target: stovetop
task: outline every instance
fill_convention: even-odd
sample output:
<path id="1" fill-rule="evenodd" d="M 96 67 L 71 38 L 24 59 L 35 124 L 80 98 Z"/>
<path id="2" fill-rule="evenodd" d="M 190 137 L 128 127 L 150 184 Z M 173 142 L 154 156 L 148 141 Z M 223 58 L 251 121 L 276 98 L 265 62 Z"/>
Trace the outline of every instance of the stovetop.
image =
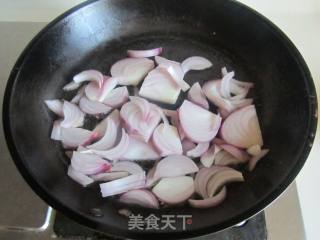
<path id="1" fill-rule="evenodd" d="M 6 145 L 3 135 L 2 121 L 0 121 L 0 201 L 0 239 L 8 240 L 15 239 L 23 240 L 72 239 L 107 239 L 106 237 L 74 222 L 54 210 L 41 200 L 30 188 L 25 182 L 14 165 Z M 7 44 L 14 42 L 16 47 L 12 48 L 8 48 L 6 44 L 0 45 L 0 51 L 2 56 L 7 58 L 4 64 L 0 64 L 0 97 L 1 115 L 2 113 L 2 103 L 5 86 L 9 71 L 17 57 L 22 49 L 35 33 L 39 31 L 45 24 L 43 23 L 10 23 L 10 25 L 1 22 L 2 36 Z M 260 213 L 240 226 L 236 226 L 224 231 L 197 239 L 222 239 L 231 240 L 235 239 L 240 240 L 244 239 L 249 240 L 262 240 L 267 239 L 266 223 L 264 213 Z"/>

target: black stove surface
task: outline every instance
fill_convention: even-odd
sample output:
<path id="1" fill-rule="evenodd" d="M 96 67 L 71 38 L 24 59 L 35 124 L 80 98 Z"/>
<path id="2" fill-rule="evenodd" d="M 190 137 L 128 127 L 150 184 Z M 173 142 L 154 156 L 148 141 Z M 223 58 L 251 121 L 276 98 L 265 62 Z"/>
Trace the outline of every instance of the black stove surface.
<path id="1" fill-rule="evenodd" d="M 266 226 L 265 215 L 263 211 L 255 216 L 248 220 L 241 226 L 235 226 L 217 233 L 212 234 L 201 237 L 191 239 L 195 240 L 253 240 L 267 240 L 267 231 Z M 64 239 L 86 239 L 97 240 L 104 239 L 108 240 L 121 239 L 119 238 L 111 238 L 104 235 L 100 233 L 94 231 L 71 220 L 62 214 L 57 212 L 56 219 L 54 225 L 54 231 L 56 235 L 60 238 Z"/>

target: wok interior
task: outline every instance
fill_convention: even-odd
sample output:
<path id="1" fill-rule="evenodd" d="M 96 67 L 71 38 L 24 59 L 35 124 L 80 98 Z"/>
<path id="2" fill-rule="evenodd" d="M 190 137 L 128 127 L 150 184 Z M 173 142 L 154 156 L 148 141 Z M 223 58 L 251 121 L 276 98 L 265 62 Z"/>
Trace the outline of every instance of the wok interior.
<path id="1" fill-rule="evenodd" d="M 118 215 L 118 204 L 112 199 L 101 199 L 98 186 L 83 188 L 66 175 L 67 167 L 64 152 L 59 142 L 52 141 L 49 137 L 55 116 L 51 114 L 43 103 L 45 99 L 61 98 L 66 96 L 61 87 L 71 80 L 73 75 L 83 70 L 93 68 L 108 74 L 111 64 L 126 56 L 126 49 L 144 49 L 161 46 L 165 49 L 162 56 L 179 61 L 194 55 L 204 56 L 213 62 L 213 67 L 207 70 L 187 73 L 186 79 L 192 83 L 221 78 L 220 69 L 224 66 L 235 71 L 237 79 L 254 82 L 255 86 L 253 93 L 266 147 L 272 151 L 260 162 L 252 173 L 245 172 L 245 183 L 228 185 L 227 199 L 218 207 L 204 210 L 194 209 L 186 206 L 164 209 L 158 211 L 139 208 L 133 208 L 133 213 L 147 215 L 151 213 L 158 215 L 165 214 L 191 214 L 194 222 L 187 229 L 195 232 L 199 230 L 214 231 L 251 215 L 262 209 L 270 200 L 270 194 L 281 186 L 288 184 L 288 176 L 296 174 L 298 165 L 305 160 L 308 151 L 305 144 L 309 133 L 311 112 L 308 96 L 309 87 L 299 62 L 280 36 L 276 34 L 271 26 L 241 6 L 228 1 L 196 1 L 188 0 L 183 2 L 170 0 L 154 1 L 135 0 L 137 1 L 112 0 L 95 2 L 80 9 L 59 21 L 42 34 L 27 53 L 12 89 L 9 112 L 12 138 L 19 156 L 29 173 L 58 205 L 78 213 L 88 219 L 88 224 L 101 230 L 122 235 L 128 234 L 126 218 Z M 89 208 L 102 208 L 104 215 L 101 219 L 89 215 Z M 184 97 L 180 97 L 176 108 Z"/>

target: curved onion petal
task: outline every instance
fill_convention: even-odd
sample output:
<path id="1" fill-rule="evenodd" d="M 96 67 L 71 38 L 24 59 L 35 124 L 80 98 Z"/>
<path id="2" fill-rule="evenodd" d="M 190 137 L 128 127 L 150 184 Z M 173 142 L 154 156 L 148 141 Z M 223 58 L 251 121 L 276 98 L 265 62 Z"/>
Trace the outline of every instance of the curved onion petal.
<path id="1" fill-rule="evenodd" d="M 55 99 L 53 100 L 45 100 L 45 103 L 50 110 L 57 115 L 63 117 L 63 102 L 61 100 Z"/>
<path id="2" fill-rule="evenodd" d="M 129 141 L 129 137 L 127 133 L 126 133 L 124 129 L 122 129 L 122 136 L 120 141 L 117 146 L 114 147 L 108 150 L 96 150 L 92 149 L 91 151 L 96 154 L 100 156 L 109 160 L 115 161 L 118 160 L 123 157 L 127 150 L 128 152 Z"/>
<path id="3" fill-rule="evenodd" d="M 117 62 L 112 66 L 110 71 L 112 76 L 117 78 L 120 85 L 130 85 L 137 86 L 140 82 L 147 74 L 150 71 L 154 68 L 154 63 L 152 60 L 145 58 L 127 58 L 121 60 Z"/>
<path id="4" fill-rule="evenodd" d="M 73 81 L 76 83 L 79 83 L 87 81 L 92 81 L 96 83 L 99 87 L 100 88 L 102 87 L 103 81 L 104 78 L 102 73 L 96 70 L 87 70 L 83 71 L 73 77 Z"/>
<path id="5" fill-rule="evenodd" d="M 233 156 L 243 162 L 247 162 L 248 161 L 250 157 L 246 152 L 231 145 L 226 144 L 222 144 L 221 146 L 220 144 L 220 148 L 221 148 L 232 155 Z"/>
<path id="6" fill-rule="evenodd" d="M 146 187 L 150 188 L 151 187 L 155 185 L 159 179 L 155 178 L 154 173 L 155 175 L 156 167 L 157 163 L 155 163 L 152 168 L 151 168 L 147 174 L 146 181 Z"/>
<path id="7" fill-rule="evenodd" d="M 163 50 L 162 47 L 159 47 L 157 48 L 145 50 L 128 50 L 127 53 L 129 57 L 138 58 L 143 58 L 156 56 L 161 54 Z"/>
<path id="8" fill-rule="evenodd" d="M 127 160 L 131 161 L 140 160 L 155 160 L 160 158 L 160 156 L 153 146 L 149 143 L 147 143 L 133 136 L 129 136 L 129 145 L 126 152 L 121 156 L 120 160 Z"/>
<path id="9" fill-rule="evenodd" d="M 220 88 L 220 92 L 222 97 L 227 99 L 231 98 L 231 88 L 230 90 L 231 84 L 231 80 L 233 79 L 234 75 L 235 75 L 233 71 L 227 74 L 222 78 Z"/>
<path id="10" fill-rule="evenodd" d="M 244 108 L 238 110 L 232 113 L 224 122 L 221 128 L 221 135 L 224 140 L 228 143 L 237 147 L 244 148 L 248 148 L 254 145 L 263 145 L 262 135 L 261 132 L 257 115 L 256 110 L 254 105 L 251 105 Z"/>
<path id="11" fill-rule="evenodd" d="M 134 162 L 128 161 L 121 161 L 114 163 L 111 169 L 112 172 L 124 172 L 122 171 L 129 172 L 131 174 L 142 174 L 144 171 L 139 164 L 138 164 Z"/>
<path id="12" fill-rule="evenodd" d="M 106 114 L 112 110 L 112 108 L 102 103 L 96 101 L 92 101 L 90 100 L 85 96 L 83 96 L 80 100 L 79 105 L 80 109 L 84 112 L 91 115 L 104 114 Z"/>
<path id="13" fill-rule="evenodd" d="M 210 198 L 198 200 L 193 199 L 189 199 L 188 201 L 189 205 L 195 208 L 205 208 L 214 207 L 218 205 L 223 202 L 226 197 L 226 193 L 227 193 L 226 187 L 223 187 L 220 191 L 219 193 L 218 193 L 214 196 Z"/>
<path id="14" fill-rule="evenodd" d="M 202 108 L 195 104 L 194 104 L 187 100 L 185 100 L 181 106 L 179 110 L 179 119 L 183 130 L 187 136 L 189 138 L 193 141 L 199 143 L 204 142 L 208 142 L 213 139 L 216 135 L 218 131 L 221 124 L 221 117 L 206 110 Z"/>
<path id="15" fill-rule="evenodd" d="M 113 89 L 117 86 L 118 82 L 117 78 L 110 77 L 106 76 L 104 76 L 104 80 L 102 85 L 101 92 L 99 96 L 99 101 L 102 102 L 103 102 L 106 97 L 111 93 Z"/>
<path id="16" fill-rule="evenodd" d="M 71 160 L 71 166 L 77 171 L 87 175 L 91 175 L 101 173 L 110 170 L 111 166 L 111 164 L 105 160 L 98 156 L 93 154 L 88 154 L 74 151 Z"/>
<path id="17" fill-rule="evenodd" d="M 75 148 L 81 145 L 87 145 L 89 144 L 97 138 L 97 134 L 88 130 L 80 128 L 65 128 L 61 127 L 61 140 L 64 145 L 68 148 Z"/>
<path id="18" fill-rule="evenodd" d="M 211 67 L 212 65 L 212 63 L 207 59 L 203 57 L 198 56 L 194 56 L 186 59 L 181 63 L 181 67 L 182 67 L 184 73 L 185 73 L 191 70 L 203 70 Z"/>
<path id="19" fill-rule="evenodd" d="M 120 118 L 120 114 L 119 110 L 116 109 L 112 111 L 106 118 L 99 122 L 93 130 L 93 131 L 97 133 L 99 138 L 103 137 L 105 133 L 107 127 L 108 119 L 109 118 L 111 118 L 116 125 L 119 133 L 120 123 L 121 119 Z M 120 131 L 121 133 L 121 130 Z"/>
<path id="20" fill-rule="evenodd" d="M 230 168 L 217 166 L 213 166 L 209 168 L 203 168 L 196 174 L 195 183 L 195 188 L 197 193 L 204 198 L 208 198 L 207 187 L 208 182 L 212 177 L 213 176 L 219 172 L 229 169 Z"/>
<path id="21" fill-rule="evenodd" d="M 203 92 L 199 83 L 198 82 L 194 84 L 193 84 L 188 93 L 188 100 L 189 100 L 194 103 L 206 109 L 209 109 L 209 104 Z"/>
<path id="22" fill-rule="evenodd" d="M 162 63 L 156 68 L 163 68 L 168 73 L 175 84 L 181 88 L 183 92 L 187 91 L 190 87 L 190 85 L 186 82 L 183 80 L 184 74 L 181 67 L 180 66 L 176 67 L 176 65 L 173 65 L 168 62 L 166 63 Z"/>
<path id="23" fill-rule="evenodd" d="M 261 152 L 261 146 L 259 145 L 254 145 L 248 148 L 247 149 L 247 153 L 248 153 L 253 156 L 259 155 Z"/>
<path id="24" fill-rule="evenodd" d="M 196 146 L 196 144 L 195 144 L 191 141 L 188 139 L 184 139 L 183 138 L 182 143 L 183 154 L 185 154 L 190 150 L 194 149 Z"/>
<path id="25" fill-rule="evenodd" d="M 232 112 L 235 108 L 229 100 L 223 98 L 221 95 L 219 90 L 221 85 L 221 80 L 213 80 L 207 82 L 203 85 L 202 89 L 207 98 L 215 105 L 219 108 L 222 109 L 224 109 L 229 112 Z"/>
<path id="26" fill-rule="evenodd" d="M 186 175 L 192 173 L 197 172 L 199 169 L 195 163 L 189 158 L 185 156 L 181 155 L 171 155 L 159 161 L 159 163 L 157 164 L 154 176 L 155 179 L 159 179 L 165 177 L 174 177 Z"/>
<path id="27" fill-rule="evenodd" d="M 202 155 L 206 152 L 209 148 L 210 143 L 209 142 L 206 142 L 202 143 L 198 143 L 196 147 L 195 148 L 188 151 L 186 155 L 189 157 L 194 158 L 200 157 Z"/>
<path id="28" fill-rule="evenodd" d="M 127 172 L 121 171 L 123 172 L 109 172 L 101 173 L 89 176 L 95 181 L 98 181 L 105 182 L 114 180 L 119 179 L 125 177 L 129 175 L 129 173 Z"/>
<path id="29" fill-rule="evenodd" d="M 249 160 L 249 164 L 248 167 L 249 171 L 252 171 L 255 167 L 259 160 L 261 160 L 269 151 L 269 149 L 262 149 L 260 153 L 260 154 L 254 156 Z"/>
<path id="30" fill-rule="evenodd" d="M 118 130 L 116 125 L 112 119 L 111 118 L 107 118 L 107 128 L 106 128 L 104 136 L 98 141 L 86 147 L 90 149 L 101 150 L 107 150 L 115 146 L 116 144 L 118 134 Z"/>
<path id="31" fill-rule="evenodd" d="M 72 127 L 79 127 L 83 125 L 85 114 L 81 111 L 79 107 L 74 104 L 67 101 L 64 101 L 63 106 L 63 111 L 64 119 L 61 123 L 61 127 L 67 128 Z"/>
<path id="32" fill-rule="evenodd" d="M 183 152 L 181 143 L 179 135 L 177 130 L 176 127 L 166 124 L 161 123 L 156 129 L 155 128 L 152 138 L 153 143 L 162 156 L 166 156 L 174 154 L 182 154 Z"/>
<path id="33" fill-rule="evenodd" d="M 78 104 L 80 100 L 84 95 L 85 94 L 85 90 L 86 86 L 82 86 L 78 91 L 76 95 L 74 96 L 70 102 L 76 104 Z"/>
<path id="34" fill-rule="evenodd" d="M 219 145 L 223 144 L 227 144 L 223 139 L 216 137 L 212 140 L 213 145 L 214 144 Z"/>
<path id="35" fill-rule="evenodd" d="M 241 164 L 247 162 L 242 160 L 241 160 L 235 157 L 228 152 L 224 150 L 216 154 L 214 161 L 215 165 L 223 166 L 236 165 Z"/>
<path id="36" fill-rule="evenodd" d="M 67 175 L 72 179 L 84 187 L 85 187 L 94 182 L 95 181 L 91 178 L 82 173 L 79 172 L 73 169 L 71 165 L 68 168 L 68 170 Z"/>
<path id="37" fill-rule="evenodd" d="M 59 120 L 55 120 L 53 124 L 53 127 L 51 133 L 51 139 L 56 140 L 61 140 L 61 124 L 62 120 L 60 118 Z"/>
<path id="38" fill-rule="evenodd" d="M 121 106 L 128 101 L 129 97 L 129 93 L 127 87 L 123 86 L 125 87 L 119 87 L 112 90 L 102 101 L 105 104 L 113 108 L 116 108 Z"/>
<path id="39" fill-rule="evenodd" d="M 131 204 L 136 205 L 143 207 L 150 208 L 158 209 L 159 207 L 159 203 L 157 199 L 151 191 L 139 189 L 137 190 L 131 190 L 127 192 L 120 196 L 119 201 L 123 203 Z"/>
<path id="40" fill-rule="evenodd" d="M 144 141 L 148 142 L 155 128 L 160 121 L 160 115 L 156 108 L 155 108 L 146 100 L 139 97 L 134 97 L 130 98 L 135 100 L 130 102 L 123 105 L 121 109 L 120 114 L 122 118 L 125 122 L 127 127 L 128 132 L 133 136 L 141 137 Z"/>
<path id="41" fill-rule="evenodd" d="M 210 197 L 214 196 L 221 187 L 231 182 L 239 182 L 244 181 L 244 179 L 242 173 L 233 169 L 230 168 L 222 171 L 220 171 L 218 172 L 211 177 L 207 184 L 207 192 L 209 197 Z"/>
<path id="42" fill-rule="evenodd" d="M 215 157 L 220 150 L 221 152 L 221 148 L 217 145 L 213 145 L 201 156 L 200 161 L 205 167 L 211 167 L 215 160 Z"/>
<path id="43" fill-rule="evenodd" d="M 116 195 L 135 189 L 144 188 L 145 186 L 145 173 L 141 174 L 138 174 L 132 175 L 115 180 L 105 183 L 100 184 L 100 188 L 102 196 L 102 197 L 106 197 L 114 195 Z"/>
<path id="44" fill-rule="evenodd" d="M 170 104 L 175 104 L 180 93 L 180 87 L 176 85 L 174 81 L 172 81 L 171 77 L 167 72 L 165 69 L 157 68 L 149 72 L 149 73 L 143 82 L 139 92 L 139 95 L 148 99 L 150 99 L 159 102 Z"/>
<path id="45" fill-rule="evenodd" d="M 72 91 L 80 87 L 81 83 L 77 83 L 73 81 L 69 82 L 71 83 L 66 84 L 63 88 L 64 91 Z"/>
<path id="46" fill-rule="evenodd" d="M 194 185 L 193 178 L 188 176 L 178 176 L 180 177 L 175 177 L 165 178 L 161 179 L 157 184 L 152 190 L 153 193 L 162 201 L 169 204 L 177 204 L 186 201 L 194 192 Z"/>
<path id="47" fill-rule="evenodd" d="M 173 110 L 169 110 L 165 109 L 163 112 L 165 113 L 165 115 L 169 116 L 171 120 L 171 124 L 177 128 L 179 135 L 181 140 L 184 140 L 186 136 L 183 130 L 179 121 L 179 117 L 178 112 Z"/>

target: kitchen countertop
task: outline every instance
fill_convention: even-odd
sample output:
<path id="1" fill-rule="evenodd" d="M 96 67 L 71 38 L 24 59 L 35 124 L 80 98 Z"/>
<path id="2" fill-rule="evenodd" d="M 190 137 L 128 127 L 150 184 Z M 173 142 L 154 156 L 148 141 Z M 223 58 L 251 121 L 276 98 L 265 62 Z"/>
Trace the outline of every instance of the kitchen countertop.
<path id="1" fill-rule="evenodd" d="M 269 235 L 267 239 L 278 240 L 287 240 L 317 239 L 318 224 L 316 216 L 320 215 L 318 204 L 320 197 L 319 192 L 314 192 L 318 168 L 320 170 L 320 164 L 316 157 L 320 155 L 320 148 L 319 129 L 309 158 L 305 166 L 299 175 L 296 182 L 292 184 L 289 189 L 271 205 L 267 208 L 266 213 L 267 226 Z M 34 4 L 40 0 L 19 1 L 12 3 L 8 1 L 0 0 L 4 7 L 0 9 L 0 21 L 10 21 L 8 22 L 0 22 L 0 30 L 1 34 L 0 45 L 0 96 L 2 99 L 5 84 L 10 70 L 19 54 L 23 48 L 31 39 L 46 23 L 38 21 L 49 21 L 55 16 L 66 10 L 73 5 L 82 1 L 56 1 L 54 6 L 48 1 L 41 1 L 40 7 Z M 297 0 L 284 0 L 280 3 L 275 0 L 263 1 L 243 0 L 243 2 L 256 9 L 266 16 L 282 29 L 295 44 L 304 57 L 313 75 L 318 93 L 320 92 L 320 70 L 317 65 L 320 61 L 320 52 L 317 44 L 320 42 L 320 6 L 319 2 L 310 0 L 302 2 Z M 23 6 L 25 14 L 21 14 L 21 6 Z M 1 125 L 0 136 L 3 136 L 3 130 Z M 1 153 L 8 149 L 0 149 Z M 287 7 L 290 3 L 290 13 Z M 302 217 L 300 209 L 302 209 Z"/>

